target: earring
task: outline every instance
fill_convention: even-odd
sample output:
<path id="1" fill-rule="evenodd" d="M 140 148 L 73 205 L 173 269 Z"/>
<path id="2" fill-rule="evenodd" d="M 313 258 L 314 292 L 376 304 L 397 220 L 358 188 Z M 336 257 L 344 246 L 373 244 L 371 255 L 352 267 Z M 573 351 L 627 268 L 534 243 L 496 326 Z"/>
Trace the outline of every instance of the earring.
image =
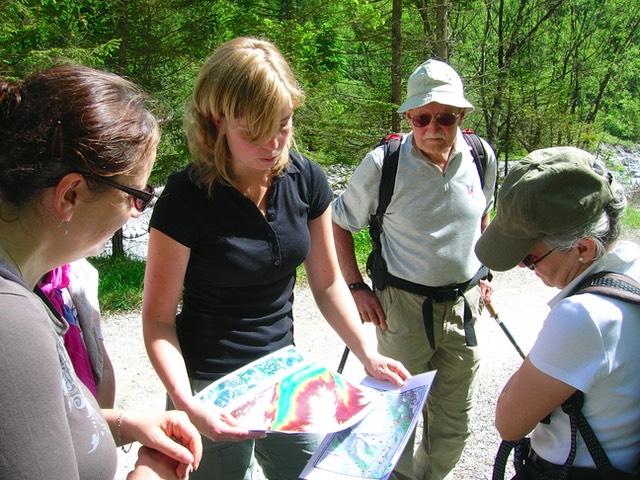
<path id="1" fill-rule="evenodd" d="M 63 227 L 64 234 L 65 236 L 68 235 L 69 229 L 69 222 L 62 220 L 58 226 L 58 228 Z"/>
<path id="2" fill-rule="evenodd" d="M 584 259 L 581 255 L 578 259 L 579 262 L 582 263 L 584 262 Z"/>

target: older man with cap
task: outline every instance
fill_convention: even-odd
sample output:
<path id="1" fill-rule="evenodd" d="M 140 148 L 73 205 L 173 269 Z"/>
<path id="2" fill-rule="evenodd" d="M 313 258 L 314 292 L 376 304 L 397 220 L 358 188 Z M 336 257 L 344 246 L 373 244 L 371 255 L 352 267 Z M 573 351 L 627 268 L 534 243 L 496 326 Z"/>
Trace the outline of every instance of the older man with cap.
<path id="1" fill-rule="evenodd" d="M 461 78 L 447 63 L 429 59 L 418 67 L 408 80 L 406 101 L 397 110 L 407 116 L 412 131 L 402 139 L 393 195 L 384 216 L 381 250 L 386 268 L 385 285 L 374 285 L 374 292 L 365 284 L 355 259 L 352 234 L 367 226 L 378 205 L 378 194 L 385 149 L 378 147 L 368 154 L 352 175 L 346 189 L 333 203 L 334 234 L 342 272 L 351 289 L 363 321 L 377 325 L 378 351 L 401 361 L 413 375 L 434 369 L 438 371 L 423 414 L 423 437 L 414 456 L 412 439 L 393 472 L 397 479 L 439 480 L 452 478 L 452 472 L 461 455 L 469 433 L 470 415 L 479 355 L 473 327 L 480 310 L 481 294 L 478 281 L 481 265 L 473 251 L 474 246 L 489 221 L 488 213 L 492 207 L 496 174 L 496 158 L 490 146 L 482 140 L 487 159 L 482 183 L 470 149 L 460 129 L 464 116 L 474 108 L 464 95 Z"/>
<path id="2" fill-rule="evenodd" d="M 513 166 L 504 181 L 500 191 L 496 216 L 476 245 L 477 256 L 490 268 L 500 271 L 518 266 L 530 268 L 546 285 L 562 289 L 549 303 L 551 309 L 527 358 L 505 386 L 498 400 L 496 412 L 496 427 L 504 440 L 518 440 L 533 430 L 527 468 L 541 471 L 549 478 L 556 478 L 568 457 L 571 445 L 570 421 L 560 406 L 579 389 L 584 393 L 583 413 L 614 467 L 636 474 L 640 471 L 638 460 L 640 453 L 640 376 L 637 372 L 640 356 L 637 344 L 640 337 L 640 305 L 595 293 L 574 293 L 585 280 L 595 274 L 609 272 L 626 275 L 632 283 L 640 281 L 640 250 L 637 244 L 618 240 L 622 227 L 622 218 L 626 204 L 623 190 L 602 162 L 587 152 L 573 147 L 556 147 L 535 151 Z M 573 479 L 630 478 L 611 472 L 600 477 L 583 439 L 579 436 L 569 477 Z M 549 414 L 551 422 L 538 423 Z M 621 284 L 618 277 L 609 285 Z"/>

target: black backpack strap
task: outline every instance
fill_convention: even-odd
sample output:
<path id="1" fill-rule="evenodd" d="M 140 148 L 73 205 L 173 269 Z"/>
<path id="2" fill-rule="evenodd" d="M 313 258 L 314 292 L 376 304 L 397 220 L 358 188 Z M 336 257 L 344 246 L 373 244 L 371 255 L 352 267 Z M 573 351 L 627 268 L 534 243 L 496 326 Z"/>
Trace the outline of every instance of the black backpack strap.
<path id="1" fill-rule="evenodd" d="M 399 152 L 402 141 L 402 136 L 396 133 L 392 133 L 383 140 L 384 144 L 384 154 L 381 178 L 379 189 L 379 200 L 376 215 L 381 223 L 381 219 L 389 204 L 394 190 L 399 157 Z"/>
<path id="2" fill-rule="evenodd" d="M 589 276 L 578 285 L 570 295 L 581 293 L 590 293 L 603 295 L 629 302 L 640 304 L 640 284 L 629 276 L 615 272 L 603 271 Z"/>
<path id="3" fill-rule="evenodd" d="M 613 472 L 614 468 L 592 429 L 582 412 L 582 408 L 584 401 L 584 394 L 578 389 L 571 397 L 562 404 L 562 410 L 570 417 L 571 441 L 570 452 L 563 468 L 568 473 L 569 468 L 574 459 L 575 455 L 577 431 L 580 433 L 585 443 L 601 477 L 605 479 L 616 477 L 607 476 L 607 472 Z"/>
<path id="4" fill-rule="evenodd" d="M 513 464 L 516 476 L 512 478 L 531 478 L 523 471 L 528 461 L 531 449 L 530 444 L 530 439 L 526 437 L 517 441 L 512 441 L 502 440 L 495 458 L 493 467 L 492 480 L 504 480 L 504 478 L 511 451 L 513 450 Z"/>
<path id="5" fill-rule="evenodd" d="M 581 410 L 584 403 L 584 393 L 578 390 L 562 404 L 562 410 L 569 416 L 571 433 L 571 445 L 569 455 L 562 470 L 568 470 L 575 456 L 576 440 L 576 430 L 580 433 L 602 479 L 617 478 L 608 474 L 615 471 L 607 455 Z M 626 275 L 613 272 L 603 271 L 592 275 L 583 280 L 571 293 L 571 295 L 586 293 L 598 294 L 634 303 L 640 304 L 640 283 Z"/>
<path id="6" fill-rule="evenodd" d="M 486 171 L 487 159 L 487 154 L 484 145 L 479 136 L 470 129 L 462 130 L 463 137 L 467 143 L 471 148 L 472 155 L 476 166 L 482 187 L 484 188 L 485 178 L 484 172 Z"/>
<path id="7" fill-rule="evenodd" d="M 375 215 L 370 215 L 369 230 L 373 250 L 381 253 L 381 246 L 380 239 L 384 214 L 391 200 L 395 185 L 399 156 L 399 152 L 402 141 L 402 135 L 396 133 L 392 133 L 383 139 L 380 144 L 384 146 L 384 153 L 380 183 L 379 188 L 379 196 L 378 205 Z"/>

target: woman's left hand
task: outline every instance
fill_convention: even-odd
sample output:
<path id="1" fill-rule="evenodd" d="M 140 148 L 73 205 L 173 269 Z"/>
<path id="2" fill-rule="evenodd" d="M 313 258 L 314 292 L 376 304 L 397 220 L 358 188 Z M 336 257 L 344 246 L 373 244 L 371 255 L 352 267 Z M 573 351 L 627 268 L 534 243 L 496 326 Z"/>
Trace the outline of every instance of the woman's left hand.
<path id="1" fill-rule="evenodd" d="M 363 362 L 367 374 L 378 379 L 390 382 L 397 386 L 402 386 L 404 383 L 411 375 L 401 362 L 384 356 L 377 353 L 372 353 Z"/>
<path id="2" fill-rule="evenodd" d="M 186 413 L 174 410 L 149 414 L 142 414 L 127 412 L 122 418 L 122 425 L 123 437 L 140 442 L 143 445 L 158 451 L 179 462 L 175 472 L 179 478 L 183 478 L 185 473 L 189 469 L 196 470 L 201 460 L 202 454 L 202 442 L 200 434 L 194 425 L 190 422 Z"/>

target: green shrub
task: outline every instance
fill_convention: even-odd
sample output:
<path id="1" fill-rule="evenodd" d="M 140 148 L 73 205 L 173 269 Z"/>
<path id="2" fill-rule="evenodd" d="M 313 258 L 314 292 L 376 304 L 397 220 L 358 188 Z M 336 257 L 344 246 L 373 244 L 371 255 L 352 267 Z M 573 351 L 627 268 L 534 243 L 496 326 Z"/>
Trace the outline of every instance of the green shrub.
<path id="1" fill-rule="evenodd" d="M 367 229 L 363 229 L 358 233 L 354 235 L 354 247 L 356 255 L 356 259 L 359 266 L 363 272 L 365 267 L 367 258 L 371 250 L 370 236 Z"/>
<path id="2" fill-rule="evenodd" d="M 126 257 L 101 256 L 87 259 L 99 271 L 99 300 L 101 309 L 104 314 L 129 311 L 141 308 L 145 265 L 145 261 Z"/>
<path id="3" fill-rule="evenodd" d="M 367 258 L 371 248 L 370 241 L 370 237 L 367 229 L 363 229 L 358 233 L 353 236 L 354 240 L 354 246 L 355 254 L 358 265 L 364 276 L 366 275 L 364 272 Z M 297 284 L 305 284 L 307 281 L 305 270 L 303 265 L 300 265 L 297 270 Z"/>
<path id="4" fill-rule="evenodd" d="M 637 206 L 629 205 L 623 217 L 623 228 L 636 229 L 640 228 L 640 210 Z"/>

